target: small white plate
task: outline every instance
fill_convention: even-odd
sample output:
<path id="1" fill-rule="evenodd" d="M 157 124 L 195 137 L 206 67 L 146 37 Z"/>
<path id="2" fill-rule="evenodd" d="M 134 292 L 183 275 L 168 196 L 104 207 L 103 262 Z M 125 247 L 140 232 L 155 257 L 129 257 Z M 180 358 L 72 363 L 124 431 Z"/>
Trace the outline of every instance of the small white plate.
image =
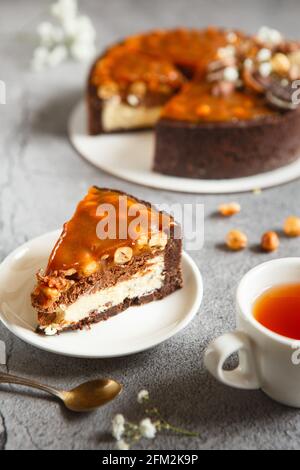
<path id="1" fill-rule="evenodd" d="M 154 133 L 150 131 L 144 132 L 91 136 L 87 132 L 87 120 L 84 102 L 82 101 L 74 108 L 69 121 L 69 136 L 72 144 L 81 156 L 97 167 L 113 175 L 131 182 L 155 188 L 179 192 L 196 193 L 219 194 L 251 191 L 257 188 L 266 188 L 289 182 L 300 177 L 300 159 L 293 163 L 276 170 L 249 177 L 217 180 L 192 179 L 166 176 L 152 171 L 152 166 L 154 151 Z"/>
<path id="2" fill-rule="evenodd" d="M 201 275 L 193 260 L 187 254 L 183 252 L 183 267 L 184 287 L 164 299 L 141 306 L 133 307 L 106 321 L 93 325 L 90 330 L 67 332 L 57 336 L 44 337 L 35 333 L 36 323 L 36 315 L 31 305 L 30 294 L 35 282 L 35 274 L 40 268 L 45 266 L 52 248 L 61 231 L 55 231 L 31 240 L 17 249 L 6 258 L 0 266 L 0 319 L 11 332 L 26 342 L 37 347 L 51 352 L 74 357 L 103 358 L 128 355 L 151 348 L 168 339 L 187 326 L 199 310 L 203 294 L 203 285 Z"/>

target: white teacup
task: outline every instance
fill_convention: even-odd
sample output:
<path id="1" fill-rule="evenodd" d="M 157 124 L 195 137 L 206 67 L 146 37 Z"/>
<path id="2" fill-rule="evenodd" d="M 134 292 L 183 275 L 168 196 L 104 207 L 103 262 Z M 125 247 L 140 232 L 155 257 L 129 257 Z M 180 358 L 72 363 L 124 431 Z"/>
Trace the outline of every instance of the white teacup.
<path id="1" fill-rule="evenodd" d="M 300 258 L 284 258 L 270 261 L 262 264 L 249 271 L 243 278 L 238 287 L 236 297 L 237 321 L 237 330 L 223 335 L 218 338 L 210 344 L 205 354 L 205 365 L 213 376 L 225 384 L 236 388 L 247 389 L 262 389 L 270 398 L 289 406 L 300 407 L 300 364 L 299 358 L 300 342 L 277 334 L 262 326 L 253 316 L 253 303 L 265 290 L 276 285 L 300 282 Z M 224 371 L 223 366 L 227 358 L 235 352 L 239 352 L 239 365 L 234 371 Z"/>

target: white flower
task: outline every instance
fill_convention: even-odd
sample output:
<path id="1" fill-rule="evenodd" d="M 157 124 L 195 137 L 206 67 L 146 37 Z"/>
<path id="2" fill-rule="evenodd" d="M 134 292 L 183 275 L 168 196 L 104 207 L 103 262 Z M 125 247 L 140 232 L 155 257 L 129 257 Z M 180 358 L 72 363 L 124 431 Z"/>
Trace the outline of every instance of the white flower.
<path id="1" fill-rule="evenodd" d="M 124 434 L 125 428 L 125 419 L 123 415 L 120 414 L 116 414 L 112 421 L 112 434 L 113 436 L 117 441 L 121 440 L 122 435 Z"/>
<path id="2" fill-rule="evenodd" d="M 142 420 L 139 425 L 140 432 L 142 436 L 148 439 L 153 439 L 155 436 L 157 431 L 155 426 L 151 421 L 149 418 L 146 418 Z"/>
<path id="3" fill-rule="evenodd" d="M 149 400 L 149 393 L 148 391 L 144 389 L 145 390 L 141 390 L 138 394 L 137 399 L 138 403 L 143 404 L 141 403 L 145 403 L 144 402 Z"/>
<path id="4" fill-rule="evenodd" d="M 71 45 L 70 49 L 70 53 L 73 58 L 78 61 L 84 61 L 89 60 L 94 56 L 96 51 L 95 48 L 94 44 L 85 44 L 78 41 L 76 41 Z"/>
<path id="5" fill-rule="evenodd" d="M 125 440 L 122 439 L 118 440 L 117 444 L 117 448 L 120 450 L 129 450 L 130 448 L 129 444 L 125 441 Z"/>
<path id="6" fill-rule="evenodd" d="M 227 67 L 224 69 L 223 76 L 224 80 L 226 81 L 235 82 L 239 77 L 239 73 L 237 68 L 235 67 Z"/>
<path id="7" fill-rule="evenodd" d="M 77 7 L 77 1 L 75 0 L 59 0 L 51 6 L 51 12 L 53 16 L 60 20 L 63 20 L 67 18 L 76 17 L 78 8 Z"/>
<path id="8" fill-rule="evenodd" d="M 50 22 L 43 22 L 39 25 L 37 30 L 39 38 L 40 46 L 38 52 L 34 52 L 34 57 L 32 61 L 32 67 L 36 70 L 40 70 L 47 66 L 54 67 L 58 65 L 62 62 L 69 56 L 78 61 L 90 60 L 96 54 L 95 43 L 96 33 L 90 18 L 84 15 L 79 15 L 76 0 L 59 0 L 51 6 L 51 14 L 56 18 L 58 25 L 55 25 Z M 43 47 L 43 52 L 39 51 Z"/>
<path id="9" fill-rule="evenodd" d="M 61 63 L 65 60 L 68 54 L 66 47 L 63 45 L 58 45 L 48 54 L 47 63 L 47 65 L 51 67 L 55 67 Z"/>
<path id="10" fill-rule="evenodd" d="M 37 47 L 34 51 L 33 58 L 31 64 L 33 70 L 38 71 L 42 70 L 47 64 L 47 61 L 49 53 L 48 49 L 44 47 L 40 46 L 41 47 Z"/>

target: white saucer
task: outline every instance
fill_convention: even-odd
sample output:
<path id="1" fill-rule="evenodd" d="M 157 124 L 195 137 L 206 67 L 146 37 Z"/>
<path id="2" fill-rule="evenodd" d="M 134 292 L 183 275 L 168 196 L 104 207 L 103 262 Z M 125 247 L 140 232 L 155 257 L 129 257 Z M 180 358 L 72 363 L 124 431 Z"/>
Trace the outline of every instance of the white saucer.
<path id="1" fill-rule="evenodd" d="M 35 282 L 35 274 L 40 268 L 45 266 L 52 248 L 61 231 L 55 231 L 34 239 L 21 246 L 8 256 L 0 266 L 0 319 L 11 332 L 26 342 L 37 347 L 51 352 L 69 356 L 95 358 L 105 358 L 133 354 L 151 348 L 168 339 L 184 328 L 194 317 L 199 309 L 203 294 L 203 285 L 201 275 L 193 260 L 187 254 L 183 252 L 183 266 L 184 288 L 161 300 L 137 307 L 131 307 L 126 311 L 106 321 L 93 325 L 90 330 L 67 332 L 57 336 L 44 337 L 35 333 L 36 323 L 36 315 L 31 305 L 30 294 Z"/>
<path id="2" fill-rule="evenodd" d="M 277 170 L 249 177 L 232 179 L 214 180 L 188 179 L 168 176 L 155 173 L 151 170 L 154 152 L 154 133 L 150 131 L 144 132 L 91 136 L 87 134 L 87 122 L 85 106 L 83 100 L 74 108 L 69 121 L 69 136 L 72 144 L 81 156 L 97 167 L 113 175 L 131 182 L 159 189 L 181 192 L 218 194 L 251 191 L 258 188 L 266 188 L 289 182 L 300 177 L 300 159 L 295 162 Z"/>

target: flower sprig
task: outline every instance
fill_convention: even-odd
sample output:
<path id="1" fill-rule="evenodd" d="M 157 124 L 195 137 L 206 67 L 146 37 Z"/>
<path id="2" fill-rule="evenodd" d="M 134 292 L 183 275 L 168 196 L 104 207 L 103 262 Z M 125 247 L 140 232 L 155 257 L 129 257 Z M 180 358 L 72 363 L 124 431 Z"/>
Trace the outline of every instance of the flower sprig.
<path id="1" fill-rule="evenodd" d="M 50 11 L 51 15 L 55 21 L 54 23 L 49 21 L 42 22 L 37 29 L 37 33 L 39 41 L 39 45 L 34 51 L 32 62 L 32 68 L 37 71 L 49 67 L 54 67 L 58 65 L 69 57 L 77 61 L 82 61 L 89 60 L 95 53 L 95 41 L 96 33 L 89 16 L 79 14 L 78 8 L 76 0 L 59 0 L 55 3 L 51 5 Z"/>
<path id="2" fill-rule="evenodd" d="M 150 439 L 154 439 L 158 432 L 166 431 L 170 431 L 183 436 L 194 437 L 198 437 L 198 433 L 188 431 L 172 425 L 164 419 L 156 406 L 151 402 L 148 390 L 142 390 L 138 393 L 137 402 L 143 406 L 146 417 L 137 424 L 129 421 L 121 414 L 116 414 L 112 421 L 112 434 L 117 442 L 117 448 L 120 450 L 128 450 L 133 445 L 143 438 Z"/>

